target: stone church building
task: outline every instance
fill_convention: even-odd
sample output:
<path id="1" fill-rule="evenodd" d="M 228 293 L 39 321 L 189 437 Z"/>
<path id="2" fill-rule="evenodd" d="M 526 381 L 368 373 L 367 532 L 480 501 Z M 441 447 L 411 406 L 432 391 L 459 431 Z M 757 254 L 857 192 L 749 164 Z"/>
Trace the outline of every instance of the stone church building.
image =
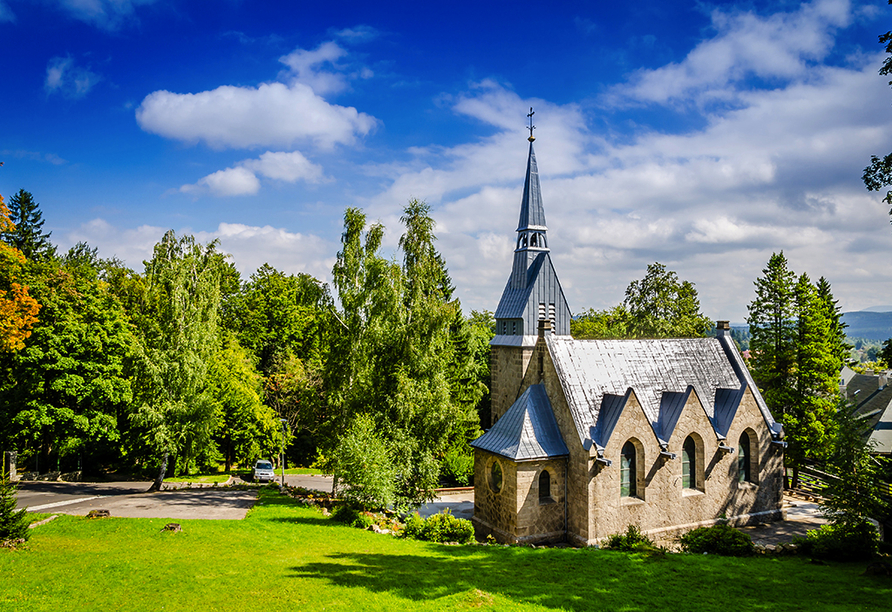
<path id="1" fill-rule="evenodd" d="M 475 504 L 473 521 L 479 537 L 490 533 L 501 542 L 535 542 L 564 540 L 583 545 L 594 544 L 632 524 L 653 535 L 679 532 L 727 518 L 733 525 L 781 518 L 783 430 L 771 415 L 735 345 L 727 322 L 719 321 L 715 338 L 640 340 L 574 340 L 570 335 L 571 313 L 550 256 L 532 135 L 512 270 L 495 314 L 497 334 L 491 342 L 492 427 L 475 441 Z"/>

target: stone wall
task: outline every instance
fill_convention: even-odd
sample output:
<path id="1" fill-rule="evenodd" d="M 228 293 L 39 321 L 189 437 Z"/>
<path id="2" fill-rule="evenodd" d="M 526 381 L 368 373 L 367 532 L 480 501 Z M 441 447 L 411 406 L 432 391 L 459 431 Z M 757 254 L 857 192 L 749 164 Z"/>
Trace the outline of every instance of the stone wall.
<path id="1" fill-rule="evenodd" d="M 734 453 L 723 452 L 703 407 L 694 391 L 689 395 L 669 442 L 668 451 L 677 454 L 675 459 L 662 458 L 656 435 L 633 392 L 604 451 L 604 457 L 612 461 L 611 467 L 595 461 L 595 452 L 584 449 L 546 345 L 540 341 L 536 355 L 542 355 L 541 375 L 564 440 L 570 451 L 568 491 L 568 539 L 581 544 L 594 544 L 634 523 L 647 533 L 662 534 L 685 531 L 696 526 L 712 524 L 723 516 L 737 524 L 781 519 L 782 483 L 782 454 L 779 446 L 771 444 L 770 432 L 759 410 L 751 390 L 747 390 L 728 433 L 726 445 L 736 448 Z M 637 496 L 624 498 L 620 494 L 620 452 L 626 441 L 632 441 L 638 450 L 636 466 Z M 696 488 L 685 490 L 682 486 L 682 445 L 689 434 L 697 441 L 698 475 Z M 739 438 L 746 430 L 752 439 L 751 482 L 738 483 L 737 450 Z M 523 387 L 539 382 L 538 364 L 528 369 Z"/>
<path id="2" fill-rule="evenodd" d="M 533 347 L 491 346 L 490 366 L 491 370 L 491 412 L 492 424 L 506 412 L 517 399 L 525 387 L 521 388 L 521 384 L 528 367 L 534 351 Z"/>
<path id="3" fill-rule="evenodd" d="M 477 537 L 482 539 L 491 534 L 500 542 L 537 542 L 563 539 L 565 515 L 565 472 L 567 464 L 564 458 L 516 463 L 506 458 L 475 448 L 475 503 L 473 520 Z M 501 487 L 497 492 L 492 485 L 491 469 L 494 462 L 499 464 L 502 474 Z M 549 472 L 550 494 L 540 496 L 539 484 L 543 471 Z"/>

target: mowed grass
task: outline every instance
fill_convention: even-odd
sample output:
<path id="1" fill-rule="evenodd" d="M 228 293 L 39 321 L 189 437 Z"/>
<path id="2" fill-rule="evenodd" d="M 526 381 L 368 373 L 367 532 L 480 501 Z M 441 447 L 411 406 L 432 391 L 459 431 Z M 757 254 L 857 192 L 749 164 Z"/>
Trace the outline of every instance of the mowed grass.
<path id="1" fill-rule="evenodd" d="M 802 559 L 731 559 L 698 555 L 672 555 L 656 558 L 597 550 L 467 546 L 448 546 L 402 540 L 341 526 L 313 509 L 299 507 L 269 490 L 261 489 L 261 503 L 242 521 L 181 521 L 182 533 L 161 532 L 166 519 L 91 519 L 63 516 L 34 530 L 27 550 L 0 550 L 0 610 L 396 610 L 575 610 L 646 611 L 656 610 L 713 611 L 717 609 L 831 611 L 888 610 L 892 595 L 892 579 L 862 575 L 865 564 L 813 565 Z"/>

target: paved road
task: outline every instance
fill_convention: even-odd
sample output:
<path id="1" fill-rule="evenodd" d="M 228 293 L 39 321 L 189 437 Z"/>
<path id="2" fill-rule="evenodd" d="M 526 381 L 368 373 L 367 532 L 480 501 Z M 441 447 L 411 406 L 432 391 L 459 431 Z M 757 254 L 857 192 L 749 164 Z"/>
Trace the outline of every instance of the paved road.
<path id="1" fill-rule="evenodd" d="M 147 493 L 151 482 L 98 483 L 27 482 L 19 484 L 18 505 L 34 512 L 59 513 L 83 516 L 95 509 L 106 509 L 115 517 L 189 519 L 221 519 L 238 520 L 243 519 L 256 500 L 256 492 L 221 488 L 174 490 Z"/>

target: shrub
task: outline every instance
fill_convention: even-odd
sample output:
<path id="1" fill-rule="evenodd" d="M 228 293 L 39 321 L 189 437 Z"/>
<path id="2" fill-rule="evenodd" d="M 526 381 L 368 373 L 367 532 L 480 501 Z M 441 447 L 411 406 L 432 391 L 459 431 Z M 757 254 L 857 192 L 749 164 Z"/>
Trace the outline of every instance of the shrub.
<path id="1" fill-rule="evenodd" d="M 817 529 L 808 531 L 804 538 L 800 537 L 793 539 L 803 554 L 816 558 L 839 561 L 862 561 L 874 556 L 878 552 L 879 536 L 877 530 L 867 519 L 859 521 L 824 525 Z"/>
<path id="2" fill-rule="evenodd" d="M 345 504 L 336 508 L 332 515 L 333 519 L 353 527 L 366 529 L 375 523 L 374 517 L 369 513 L 362 511 L 357 507 L 349 504 Z"/>
<path id="3" fill-rule="evenodd" d="M 474 531 L 472 523 L 468 520 L 455 517 L 448 510 L 443 513 L 439 513 L 423 519 L 416 513 L 408 517 L 402 532 L 403 537 L 435 542 L 455 542 L 463 544 L 471 543 L 474 539 Z"/>
<path id="4" fill-rule="evenodd" d="M 17 500 L 16 485 L 10 481 L 4 469 L 0 475 L 0 542 L 8 540 L 27 540 L 30 536 L 29 526 L 30 520 L 25 509 L 16 511 Z"/>
<path id="5" fill-rule="evenodd" d="M 403 537 L 414 539 L 422 539 L 422 534 L 424 526 L 424 519 L 422 519 L 418 513 L 413 513 L 406 518 L 402 532 Z"/>
<path id="6" fill-rule="evenodd" d="M 654 550 L 656 548 L 653 541 L 646 535 L 642 533 L 639 526 L 635 525 L 629 525 L 625 533 L 614 534 L 608 537 L 606 544 L 604 544 L 604 548 L 613 550 L 629 552 Z"/>
<path id="7" fill-rule="evenodd" d="M 454 482 L 460 486 L 467 486 L 474 472 L 474 455 L 470 452 L 464 451 L 460 447 L 454 446 L 448 450 L 443 459 L 442 473 L 450 481 Z"/>
<path id="8" fill-rule="evenodd" d="M 727 556 L 748 556 L 753 554 L 755 549 L 750 536 L 741 532 L 727 524 L 718 524 L 710 527 L 701 527 L 688 532 L 681 536 L 680 543 L 685 551 L 693 553 L 706 553 Z"/>

